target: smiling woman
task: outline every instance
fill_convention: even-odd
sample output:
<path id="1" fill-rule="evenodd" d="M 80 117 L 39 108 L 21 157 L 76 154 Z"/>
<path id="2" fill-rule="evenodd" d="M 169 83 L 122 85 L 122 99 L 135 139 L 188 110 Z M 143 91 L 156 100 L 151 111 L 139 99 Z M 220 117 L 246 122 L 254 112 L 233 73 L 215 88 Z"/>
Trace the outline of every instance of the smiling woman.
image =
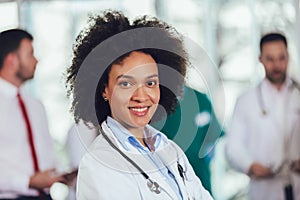
<path id="1" fill-rule="evenodd" d="M 69 91 L 73 98 L 72 109 L 76 121 L 80 119 L 87 123 L 89 122 L 99 129 L 100 134 L 90 148 L 80 164 L 78 177 L 77 194 L 77 199 L 189 199 L 211 199 L 210 195 L 202 186 L 201 182 L 194 172 L 182 150 L 162 133 L 149 125 L 150 121 L 161 118 L 160 113 L 172 113 L 178 102 L 177 97 L 181 94 L 187 65 L 187 56 L 183 47 L 181 36 L 171 27 L 155 18 L 143 17 L 130 23 L 128 18 L 121 13 L 112 10 L 91 19 L 91 26 L 78 36 L 73 61 L 67 72 L 67 83 Z"/>

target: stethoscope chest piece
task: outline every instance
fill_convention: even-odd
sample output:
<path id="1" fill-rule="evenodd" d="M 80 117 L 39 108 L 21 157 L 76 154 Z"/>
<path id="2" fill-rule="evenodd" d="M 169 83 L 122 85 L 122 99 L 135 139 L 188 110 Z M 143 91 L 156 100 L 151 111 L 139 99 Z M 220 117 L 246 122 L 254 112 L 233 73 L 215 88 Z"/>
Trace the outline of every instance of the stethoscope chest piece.
<path id="1" fill-rule="evenodd" d="M 152 180 L 148 179 L 147 181 L 147 185 L 150 190 L 151 191 L 157 194 L 159 194 L 161 191 L 160 187 L 158 183 L 154 181 L 154 183 Z"/>

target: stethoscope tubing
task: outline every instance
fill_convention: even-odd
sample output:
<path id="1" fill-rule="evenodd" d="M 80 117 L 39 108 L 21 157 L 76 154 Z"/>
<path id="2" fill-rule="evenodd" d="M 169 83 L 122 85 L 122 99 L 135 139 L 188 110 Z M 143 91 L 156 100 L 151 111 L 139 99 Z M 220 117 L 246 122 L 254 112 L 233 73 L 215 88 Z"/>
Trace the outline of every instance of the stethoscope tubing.
<path id="1" fill-rule="evenodd" d="M 143 176 L 147 181 L 147 186 L 149 187 L 150 191 L 154 192 L 158 194 L 160 193 L 160 187 L 158 183 L 150 179 L 150 178 L 144 170 L 140 168 L 136 162 L 135 162 L 120 150 L 108 137 L 103 130 L 101 126 L 100 129 L 100 133 L 103 135 L 104 139 L 108 142 L 110 146 L 114 149 L 123 157 L 137 169 Z"/>

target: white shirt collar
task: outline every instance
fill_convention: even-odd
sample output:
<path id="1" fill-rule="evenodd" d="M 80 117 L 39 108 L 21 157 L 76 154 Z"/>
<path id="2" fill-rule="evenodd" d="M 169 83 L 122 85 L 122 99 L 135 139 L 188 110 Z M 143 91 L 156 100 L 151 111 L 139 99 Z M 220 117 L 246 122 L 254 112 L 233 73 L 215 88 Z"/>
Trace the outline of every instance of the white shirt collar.
<path id="1" fill-rule="evenodd" d="M 0 77 L 0 93 L 1 93 L 7 97 L 10 98 L 18 97 L 17 96 L 18 91 L 20 93 L 22 97 L 28 96 L 28 93 L 27 82 L 23 84 L 19 87 L 18 87 L 4 79 Z"/>
<path id="2" fill-rule="evenodd" d="M 19 89 L 14 85 L 4 79 L 0 77 L 0 89 L 1 93 L 2 93 L 8 97 L 12 97 L 12 98 L 17 96 L 17 93 Z"/>

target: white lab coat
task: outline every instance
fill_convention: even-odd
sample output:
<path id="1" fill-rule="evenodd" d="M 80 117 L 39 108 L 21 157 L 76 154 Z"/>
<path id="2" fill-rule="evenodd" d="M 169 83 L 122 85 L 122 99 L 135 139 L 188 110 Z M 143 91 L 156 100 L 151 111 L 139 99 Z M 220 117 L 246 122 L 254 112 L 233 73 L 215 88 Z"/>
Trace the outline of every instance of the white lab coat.
<path id="1" fill-rule="evenodd" d="M 84 124 L 84 123 L 81 119 L 77 124 L 73 123 L 68 132 L 66 142 L 66 146 L 65 144 L 68 153 L 70 164 L 69 162 L 69 167 L 73 170 L 78 168 L 80 161 L 81 160 L 83 156 L 87 151 L 88 146 L 91 144 L 96 137 L 98 132 L 95 128 L 90 128 Z M 69 188 L 69 191 L 67 199 L 70 200 L 75 200 L 76 198 L 76 183 L 75 180 Z"/>
<path id="2" fill-rule="evenodd" d="M 152 180 L 156 181 L 161 186 L 161 193 L 157 194 L 149 190 L 146 180 L 140 172 L 114 149 L 108 143 L 101 134 L 98 136 L 85 155 L 80 163 L 77 187 L 77 199 L 80 200 L 116 200 L 120 199 L 141 200 L 160 200 L 168 200 L 178 199 L 175 193 L 158 171 L 149 160 L 137 153 L 130 152 L 123 149 L 116 139 L 104 121 L 102 125 L 104 131 L 112 141 L 144 170 Z M 182 193 L 184 199 L 208 200 L 212 199 L 210 195 L 203 187 L 199 179 L 195 174 L 182 150 L 174 143 L 169 140 L 167 146 L 159 151 L 155 151 L 160 157 L 168 168 L 173 173 Z M 178 171 L 177 160 L 181 165 L 185 172 L 185 179 L 184 182 Z"/>
<path id="3" fill-rule="evenodd" d="M 229 163 L 240 172 L 247 173 L 252 162 L 258 162 L 267 167 L 269 167 L 275 171 L 279 169 L 282 164 L 295 160 L 300 158 L 300 92 L 292 83 L 289 78 L 280 93 L 274 88 L 268 80 L 264 79 L 257 87 L 252 89 L 243 95 L 238 99 L 228 131 L 226 149 L 226 153 Z M 250 199 L 257 200 L 284 200 L 284 193 L 283 189 L 286 182 L 286 176 L 277 175 L 276 177 L 265 179 L 251 179 L 250 184 L 249 193 Z M 289 172 L 294 186 L 294 195 L 296 200 L 300 200 L 300 177 L 298 173 Z M 265 116 L 262 112 L 263 108 L 266 112 Z M 258 91 L 262 91 L 260 96 Z M 286 151 L 283 149 L 287 147 Z"/>

